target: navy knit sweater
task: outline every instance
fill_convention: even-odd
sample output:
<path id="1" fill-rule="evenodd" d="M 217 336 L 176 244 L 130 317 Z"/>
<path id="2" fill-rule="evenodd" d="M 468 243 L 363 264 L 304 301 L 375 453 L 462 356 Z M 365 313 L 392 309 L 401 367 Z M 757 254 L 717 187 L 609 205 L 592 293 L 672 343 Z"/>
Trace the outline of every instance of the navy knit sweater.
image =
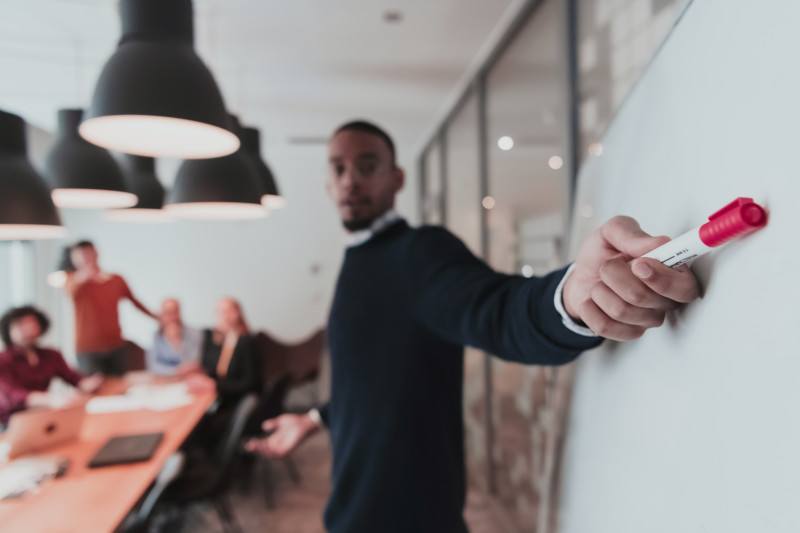
<path id="1" fill-rule="evenodd" d="M 563 270 L 539 279 L 498 274 L 478 259 L 453 235 L 439 227 L 410 228 L 404 221 L 397 221 L 365 243 L 347 250 L 341 271 L 328 324 L 332 366 L 331 400 L 321 411 L 330 430 L 333 449 L 333 491 L 325 513 L 325 524 L 330 533 L 461 533 L 467 530 L 462 517 L 465 495 L 465 477 L 462 410 L 463 345 L 474 346 L 507 360 L 531 364 L 555 365 L 571 362 L 581 351 L 596 346 L 601 340 L 574 334 L 564 327 L 553 305 L 555 289 L 563 275 Z"/>

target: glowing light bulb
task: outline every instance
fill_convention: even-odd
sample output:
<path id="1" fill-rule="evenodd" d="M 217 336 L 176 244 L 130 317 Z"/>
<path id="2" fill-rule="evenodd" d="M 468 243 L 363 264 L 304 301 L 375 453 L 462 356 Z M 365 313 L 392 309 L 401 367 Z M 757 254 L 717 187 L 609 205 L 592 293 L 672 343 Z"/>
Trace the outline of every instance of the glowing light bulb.
<path id="1" fill-rule="evenodd" d="M 557 170 L 563 167 L 563 160 L 561 157 L 557 156 L 551 156 L 548 160 L 548 165 L 551 169 L 556 170 Z"/>
<path id="2" fill-rule="evenodd" d="M 511 137 L 507 136 L 503 136 L 498 139 L 497 144 L 500 149 L 506 151 L 512 149 L 514 145 L 514 141 Z"/>

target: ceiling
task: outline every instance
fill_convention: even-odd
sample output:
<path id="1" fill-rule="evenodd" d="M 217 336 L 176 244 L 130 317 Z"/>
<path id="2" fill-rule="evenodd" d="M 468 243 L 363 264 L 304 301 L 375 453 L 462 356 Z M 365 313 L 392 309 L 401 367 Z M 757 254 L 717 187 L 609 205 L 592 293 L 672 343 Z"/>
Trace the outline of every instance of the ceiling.
<path id="1" fill-rule="evenodd" d="M 337 124 L 354 117 L 370 118 L 385 126 L 395 136 L 402 159 L 408 164 L 422 136 L 506 10 L 510 8 L 513 0 L 292 0 L 196 0 L 195 5 L 196 50 L 214 72 L 229 110 L 239 115 L 243 123 L 261 128 L 267 156 L 280 158 L 283 151 L 302 150 L 304 145 L 290 142 L 290 138 L 325 138 Z M 0 0 L 0 108 L 23 115 L 31 123 L 52 132 L 57 108 L 87 106 L 102 65 L 115 48 L 120 34 L 116 0 Z M 385 12 L 400 11 L 403 20 L 391 24 L 384 21 Z"/>

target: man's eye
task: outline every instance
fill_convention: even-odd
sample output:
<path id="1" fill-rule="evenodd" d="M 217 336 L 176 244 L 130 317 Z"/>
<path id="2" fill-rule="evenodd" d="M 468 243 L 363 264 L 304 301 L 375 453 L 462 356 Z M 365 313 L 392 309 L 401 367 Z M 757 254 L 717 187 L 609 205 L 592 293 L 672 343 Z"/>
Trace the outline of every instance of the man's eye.
<path id="1" fill-rule="evenodd" d="M 376 164 L 363 164 L 359 166 L 359 172 L 363 175 L 371 175 L 375 172 L 376 168 Z"/>
<path id="2" fill-rule="evenodd" d="M 344 171 L 344 166 L 342 165 L 334 165 L 333 167 L 333 171 L 336 176 L 340 176 Z"/>

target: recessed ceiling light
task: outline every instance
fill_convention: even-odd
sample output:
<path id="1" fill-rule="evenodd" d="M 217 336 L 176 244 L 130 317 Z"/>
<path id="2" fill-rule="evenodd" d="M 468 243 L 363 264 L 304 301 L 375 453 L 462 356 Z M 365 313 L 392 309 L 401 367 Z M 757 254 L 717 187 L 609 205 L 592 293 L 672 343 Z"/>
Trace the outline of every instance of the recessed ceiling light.
<path id="1" fill-rule="evenodd" d="M 510 150 L 514 145 L 514 139 L 508 136 L 503 136 L 498 139 L 497 144 L 500 149 L 506 151 Z"/>
<path id="2" fill-rule="evenodd" d="M 593 143 L 589 146 L 588 150 L 589 154 L 593 156 L 598 156 L 602 155 L 603 152 L 603 148 L 602 144 L 598 143 Z"/>
<path id="3" fill-rule="evenodd" d="M 548 159 L 548 165 L 551 169 L 556 170 L 562 168 L 563 164 L 563 160 L 561 157 L 557 156 L 553 156 Z"/>

